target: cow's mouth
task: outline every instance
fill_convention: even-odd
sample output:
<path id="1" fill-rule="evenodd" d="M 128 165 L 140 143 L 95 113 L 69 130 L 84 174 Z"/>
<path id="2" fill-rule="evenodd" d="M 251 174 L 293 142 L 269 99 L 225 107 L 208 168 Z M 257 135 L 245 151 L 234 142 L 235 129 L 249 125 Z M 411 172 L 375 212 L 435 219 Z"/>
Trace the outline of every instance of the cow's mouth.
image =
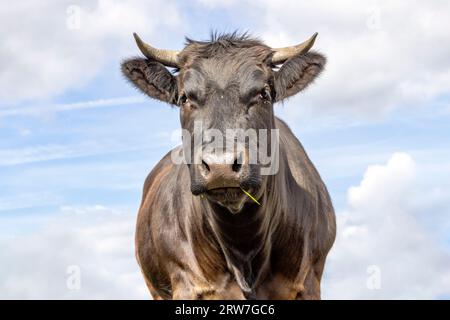
<path id="1" fill-rule="evenodd" d="M 212 201 L 222 206 L 227 208 L 231 213 L 235 214 L 241 211 L 247 199 L 246 194 L 238 187 L 227 187 L 223 188 L 219 188 L 211 189 L 206 192 L 207 197 Z"/>

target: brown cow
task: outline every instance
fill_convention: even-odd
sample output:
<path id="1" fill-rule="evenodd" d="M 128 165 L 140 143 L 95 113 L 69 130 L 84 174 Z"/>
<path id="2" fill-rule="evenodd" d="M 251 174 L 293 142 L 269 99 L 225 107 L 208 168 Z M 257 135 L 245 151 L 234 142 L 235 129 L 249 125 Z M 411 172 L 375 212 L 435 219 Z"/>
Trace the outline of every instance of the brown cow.
<path id="1" fill-rule="evenodd" d="M 309 85 L 323 69 L 326 59 L 320 54 L 309 51 L 317 34 L 305 42 L 293 47 L 273 49 L 246 35 L 233 34 L 213 35 L 210 41 L 201 42 L 188 39 L 185 48 L 180 52 L 156 49 L 145 43 L 135 34 L 136 43 L 147 59 L 137 58 L 124 61 L 122 71 L 133 84 L 149 96 L 180 107 L 181 127 L 192 135 L 190 139 L 183 138 L 183 145 L 171 151 L 159 162 L 146 179 L 136 230 L 136 255 L 151 294 L 156 299 L 320 299 L 320 284 L 326 257 L 335 239 L 335 215 L 327 189 L 300 143 L 285 123 L 273 115 L 273 104 L 297 93 Z M 206 148 L 213 142 L 204 132 L 211 128 L 227 137 L 229 128 L 246 130 L 250 129 L 270 131 L 267 142 L 261 142 L 259 130 L 257 146 L 258 153 L 264 145 L 274 154 L 272 142 L 278 138 L 278 168 L 273 174 L 263 175 L 261 161 L 250 161 L 251 146 L 244 140 L 244 151 L 239 153 L 233 148 L 231 152 L 214 153 Z M 203 128 L 199 157 L 195 145 L 195 121 L 201 121 Z M 174 163 L 174 154 L 199 161 L 183 163 Z M 273 134 L 273 129 L 278 129 L 278 137 Z M 171 73 L 167 67 L 175 68 Z"/>

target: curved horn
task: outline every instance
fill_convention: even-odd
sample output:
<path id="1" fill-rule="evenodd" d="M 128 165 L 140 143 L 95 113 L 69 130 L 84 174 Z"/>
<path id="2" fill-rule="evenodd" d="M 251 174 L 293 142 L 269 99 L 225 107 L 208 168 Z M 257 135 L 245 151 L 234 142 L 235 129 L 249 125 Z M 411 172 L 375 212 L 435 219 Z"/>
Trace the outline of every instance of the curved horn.
<path id="1" fill-rule="evenodd" d="M 140 50 L 147 58 L 156 60 L 160 62 L 166 66 L 175 67 L 179 67 L 178 58 L 177 58 L 179 51 L 158 49 L 153 47 L 141 40 L 139 36 L 135 33 L 133 33 L 136 43 Z"/>
<path id="2" fill-rule="evenodd" d="M 316 31 L 307 41 L 306 41 L 302 43 L 295 46 L 286 47 L 282 48 L 277 48 L 271 49 L 275 52 L 272 58 L 272 63 L 277 64 L 283 63 L 284 62 L 293 56 L 308 52 L 309 50 L 313 45 L 318 34 Z"/>

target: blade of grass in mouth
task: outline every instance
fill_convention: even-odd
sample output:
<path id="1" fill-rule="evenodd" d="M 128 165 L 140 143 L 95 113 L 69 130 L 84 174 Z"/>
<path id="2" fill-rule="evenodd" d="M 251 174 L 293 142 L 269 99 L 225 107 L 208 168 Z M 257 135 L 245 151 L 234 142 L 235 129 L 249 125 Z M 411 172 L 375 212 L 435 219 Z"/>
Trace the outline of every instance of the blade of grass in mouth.
<path id="1" fill-rule="evenodd" d="M 261 204 L 249 193 L 241 187 L 241 190 L 256 203 L 259 205 Z"/>

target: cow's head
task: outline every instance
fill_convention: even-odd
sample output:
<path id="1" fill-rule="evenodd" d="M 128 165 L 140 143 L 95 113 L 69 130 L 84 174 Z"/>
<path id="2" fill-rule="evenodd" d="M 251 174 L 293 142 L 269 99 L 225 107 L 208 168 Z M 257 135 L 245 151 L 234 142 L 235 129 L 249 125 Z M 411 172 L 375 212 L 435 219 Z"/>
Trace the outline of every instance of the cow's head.
<path id="1" fill-rule="evenodd" d="M 273 148 L 271 129 L 275 129 L 273 103 L 294 95 L 308 86 L 323 69 L 325 62 L 324 56 L 309 51 L 315 40 L 317 34 L 299 45 L 283 48 L 273 49 L 254 39 L 236 34 L 215 36 L 210 41 L 201 42 L 188 39 L 185 47 L 182 51 L 160 50 L 145 43 L 134 33 L 137 45 L 147 59 L 139 58 L 127 60 L 122 64 L 122 72 L 135 86 L 151 97 L 179 107 L 182 128 L 191 134 L 189 138 L 183 137 L 184 153 L 190 161 L 188 163 L 191 179 L 191 190 L 194 195 L 205 195 L 208 200 L 215 204 L 219 204 L 229 209 L 232 213 L 240 212 L 245 203 L 253 201 L 242 191 L 242 188 L 257 198 L 261 196 L 267 179 L 261 172 L 261 163 L 258 156 L 252 159 L 252 155 L 258 155 L 261 149 L 271 152 Z M 256 143 L 250 141 L 255 136 L 251 134 L 256 132 Z M 197 139 L 199 135 L 196 129 L 200 129 L 201 142 Z M 266 135 L 265 139 L 261 139 L 262 134 Z M 175 68 L 171 72 L 168 67 Z M 216 137 L 222 135 L 222 140 Z"/>

